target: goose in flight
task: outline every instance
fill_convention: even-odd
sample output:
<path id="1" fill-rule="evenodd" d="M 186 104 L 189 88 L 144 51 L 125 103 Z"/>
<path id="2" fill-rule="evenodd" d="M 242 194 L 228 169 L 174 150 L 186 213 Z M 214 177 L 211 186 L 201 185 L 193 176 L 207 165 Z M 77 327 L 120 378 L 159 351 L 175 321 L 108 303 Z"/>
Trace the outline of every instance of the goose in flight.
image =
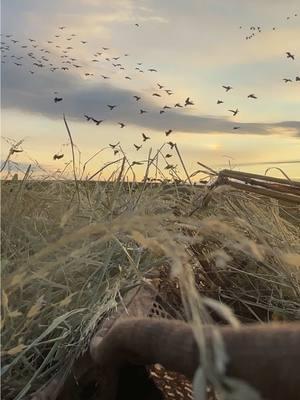
<path id="1" fill-rule="evenodd" d="M 162 108 L 165 109 L 171 109 L 171 107 L 166 105 Z"/>
<path id="2" fill-rule="evenodd" d="M 190 97 L 188 97 L 185 101 L 185 106 L 191 105 L 195 105 L 194 104 L 190 99 Z"/>
<path id="3" fill-rule="evenodd" d="M 176 144 L 170 141 L 171 142 L 167 142 L 168 145 L 170 146 L 171 150 L 175 147 Z"/>
<path id="4" fill-rule="evenodd" d="M 143 140 L 144 142 L 150 139 L 150 137 L 146 136 L 143 132 L 142 134 Z"/>
<path id="5" fill-rule="evenodd" d="M 146 112 L 148 111 L 141 109 L 140 109 L 140 114 L 148 113 Z"/>
<path id="6" fill-rule="evenodd" d="M 240 129 L 240 126 L 234 126 L 233 129 L 235 130 Z"/>
<path id="7" fill-rule="evenodd" d="M 109 144 L 109 146 L 113 149 L 114 149 L 118 146 L 120 142 L 115 143 L 117 144 Z"/>
<path id="8" fill-rule="evenodd" d="M 222 86 L 226 91 L 227 92 L 232 89 L 234 89 L 232 87 L 228 85 L 229 86 L 224 85 Z"/>
<path id="9" fill-rule="evenodd" d="M 64 157 L 64 154 L 58 155 L 59 154 L 54 154 L 53 159 L 54 160 L 58 160 Z"/>
<path id="10" fill-rule="evenodd" d="M 148 69 L 149 72 L 158 72 L 156 69 L 152 68 Z"/>
<path id="11" fill-rule="evenodd" d="M 137 100 L 135 101 L 138 101 L 142 98 L 136 95 L 132 96 Z"/>
<path id="12" fill-rule="evenodd" d="M 117 123 L 120 125 L 120 128 L 124 128 L 126 125 L 124 123 L 120 122 Z"/>
<path id="13" fill-rule="evenodd" d="M 102 120 L 97 120 L 93 118 L 92 117 L 92 121 L 98 126 L 100 126 L 98 125 L 104 121 Z"/>
<path id="14" fill-rule="evenodd" d="M 100 76 L 104 79 L 110 79 L 108 76 L 102 75 Z"/>
<path id="15" fill-rule="evenodd" d="M 165 155 L 165 158 L 171 158 L 172 156 L 172 155 L 168 153 L 168 154 Z"/>
<path id="16" fill-rule="evenodd" d="M 142 145 L 138 146 L 139 145 L 134 144 L 134 146 L 138 152 L 142 147 Z"/>
<path id="17" fill-rule="evenodd" d="M 164 86 L 158 83 L 157 82 L 157 87 L 158 85 L 159 89 L 163 89 L 164 87 Z"/>
<path id="18" fill-rule="evenodd" d="M 152 96 L 161 97 L 161 95 L 157 93 L 153 93 Z"/>
<path id="19" fill-rule="evenodd" d="M 287 58 L 292 58 L 290 59 L 295 60 L 295 56 L 289 52 L 286 52 Z"/>
<path id="20" fill-rule="evenodd" d="M 172 95 L 173 94 L 171 90 L 168 89 L 164 91 L 169 95 Z"/>
<path id="21" fill-rule="evenodd" d="M 288 78 L 284 78 L 283 80 L 285 83 L 292 82 L 292 79 Z"/>
<path id="22" fill-rule="evenodd" d="M 233 116 L 236 116 L 238 114 L 239 110 L 237 109 L 235 110 L 228 110 L 228 111 L 233 113 Z"/>
<path id="23" fill-rule="evenodd" d="M 160 110 L 159 113 L 162 114 L 166 112 L 164 110 Z"/>
<path id="24" fill-rule="evenodd" d="M 167 130 L 169 131 L 165 131 L 165 135 L 168 136 L 172 133 L 172 129 Z"/>
<path id="25" fill-rule="evenodd" d="M 57 97 L 55 97 L 54 100 L 55 103 L 61 102 L 63 100 L 62 96 L 61 98 Z"/>
<path id="26" fill-rule="evenodd" d="M 222 100 L 217 100 L 217 104 L 220 104 L 224 103 Z"/>
<path id="27" fill-rule="evenodd" d="M 175 107 L 182 108 L 183 106 L 179 103 L 177 103 L 173 106 Z"/>
<path id="28" fill-rule="evenodd" d="M 247 96 L 248 98 L 257 99 L 257 96 L 254 94 L 250 94 Z"/>
<path id="29" fill-rule="evenodd" d="M 89 121 L 93 118 L 87 115 L 85 113 L 84 116 L 88 122 Z"/>
<path id="30" fill-rule="evenodd" d="M 118 106 L 115 105 L 107 105 L 107 107 L 111 110 L 112 110 L 116 107 Z"/>

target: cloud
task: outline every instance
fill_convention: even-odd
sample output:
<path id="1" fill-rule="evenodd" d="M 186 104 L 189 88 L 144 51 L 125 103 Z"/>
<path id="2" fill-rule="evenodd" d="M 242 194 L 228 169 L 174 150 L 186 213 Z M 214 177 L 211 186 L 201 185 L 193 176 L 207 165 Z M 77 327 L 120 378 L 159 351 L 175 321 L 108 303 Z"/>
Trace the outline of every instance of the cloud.
<path id="1" fill-rule="evenodd" d="M 63 111 L 68 118 L 77 121 L 84 121 L 83 114 L 87 114 L 99 119 L 104 119 L 109 124 L 121 121 L 129 125 L 134 125 L 146 129 L 161 131 L 169 129 L 179 132 L 189 132 L 197 134 L 206 133 L 227 133 L 267 135 L 272 134 L 282 134 L 294 136 L 300 136 L 300 121 L 285 121 L 274 123 L 243 123 L 233 121 L 226 117 L 195 115 L 192 110 L 187 108 L 182 111 L 170 110 L 163 114 L 159 114 L 160 107 L 150 98 L 146 98 L 141 104 L 136 102 L 133 97 L 138 91 L 113 86 L 107 83 L 96 83 L 92 80 L 84 80 L 71 72 L 38 72 L 34 75 L 28 74 L 28 69 L 9 66 L 5 64 L 2 73 L 3 108 L 18 110 L 33 114 L 41 114 L 48 118 L 55 119 L 61 119 Z M 54 104 L 54 91 L 58 90 L 64 100 L 60 103 Z M 119 106 L 113 111 L 109 111 L 107 104 L 115 104 Z M 143 115 L 138 112 L 141 107 L 149 112 Z M 240 126 L 239 130 L 233 131 L 234 124 Z M 142 92 L 141 97 L 145 97 Z M 166 101 L 170 99 L 166 96 Z"/>

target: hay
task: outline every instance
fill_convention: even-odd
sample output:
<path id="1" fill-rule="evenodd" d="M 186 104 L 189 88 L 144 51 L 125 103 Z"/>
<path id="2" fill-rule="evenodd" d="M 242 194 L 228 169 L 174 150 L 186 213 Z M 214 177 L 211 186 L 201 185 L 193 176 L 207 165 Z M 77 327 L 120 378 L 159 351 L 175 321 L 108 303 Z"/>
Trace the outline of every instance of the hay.
<path id="1" fill-rule="evenodd" d="M 208 192 L 207 188 L 169 184 L 154 185 L 144 180 L 144 184 L 126 183 L 125 172 L 121 168 L 107 184 L 76 180 L 76 186 L 71 182 L 51 181 L 39 182 L 30 180 L 2 182 L 2 195 L 2 394 L 7 399 L 21 399 L 44 384 L 58 371 L 68 371 L 74 360 L 86 347 L 99 321 L 116 308 L 128 290 L 139 284 L 153 271 L 162 266 L 171 266 L 171 277 L 179 277 L 186 312 L 198 333 L 203 321 L 210 321 L 213 315 L 234 324 L 239 323 L 230 310 L 212 300 L 219 300 L 233 309 L 240 321 L 300 320 L 300 261 L 300 239 L 299 206 L 282 204 L 276 200 L 223 187 Z M 220 350 L 220 370 L 226 359 Z M 204 346 L 198 334 L 199 345 Z"/>

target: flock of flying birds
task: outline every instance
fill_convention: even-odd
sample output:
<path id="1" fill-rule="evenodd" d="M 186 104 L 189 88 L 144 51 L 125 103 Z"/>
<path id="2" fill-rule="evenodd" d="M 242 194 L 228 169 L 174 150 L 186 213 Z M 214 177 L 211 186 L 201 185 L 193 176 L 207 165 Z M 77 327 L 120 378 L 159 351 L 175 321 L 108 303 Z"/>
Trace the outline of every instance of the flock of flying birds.
<path id="1" fill-rule="evenodd" d="M 81 46 L 85 46 L 88 42 L 84 40 L 79 39 L 75 33 L 68 33 L 67 26 L 60 26 L 52 39 L 43 44 L 38 43 L 36 39 L 29 38 L 25 43 L 15 39 L 13 34 L 1 34 L 1 63 L 11 62 L 18 68 L 28 68 L 28 60 L 30 60 L 30 67 L 28 71 L 30 75 L 34 75 L 40 69 L 46 70 L 52 73 L 60 71 L 65 72 L 87 68 L 87 65 L 83 65 L 78 58 L 74 57 L 74 43 Z M 126 57 L 130 57 L 128 53 L 116 56 L 109 56 L 109 47 L 103 47 L 94 54 L 93 58 L 90 62 L 94 64 L 104 61 L 110 64 L 113 69 L 120 71 L 127 71 L 124 64 L 119 61 Z M 172 109 L 179 109 L 194 105 L 194 101 L 188 96 L 183 102 L 173 102 L 173 105 L 169 104 L 164 105 L 159 111 L 160 115 L 165 113 Z M 171 89 L 167 88 L 159 83 L 156 83 L 157 89 L 151 96 L 161 98 L 165 96 L 169 99 L 175 92 Z M 134 72 L 143 73 L 158 73 L 157 68 L 152 67 L 144 67 L 142 62 L 137 62 L 134 68 Z M 250 40 L 262 32 L 261 26 L 250 26 L 245 39 Z M 88 122 L 92 122 L 98 127 L 105 121 L 84 113 L 83 117 Z M 134 143 L 133 146 L 138 152 L 142 147 L 144 143 L 152 138 L 141 132 L 141 137 L 142 143 L 138 144 Z M 120 152 L 119 143 L 113 144 L 109 144 L 115 155 Z M 107 109 L 115 113 L 120 105 L 115 104 L 107 104 Z M 63 97 L 59 95 L 59 92 L 55 91 L 54 103 L 59 103 L 63 101 Z M 142 104 L 142 96 L 134 94 L 133 99 L 138 105 Z M 289 51 L 285 52 L 286 58 L 292 61 L 296 58 L 294 54 Z M 226 94 L 234 88 L 229 85 L 221 85 Z M 228 110 L 235 118 L 239 112 L 239 108 Z M 250 100 L 257 100 L 256 93 L 251 93 L 246 97 Z M 149 111 L 139 106 L 138 111 L 141 116 Z M 95 76 L 94 72 L 84 72 L 83 74 L 86 78 Z M 52 157 L 55 160 L 63 158 L 65 154 L 56 154 Z M 127 72 L 124 72 L 124 79 L 129 81 L 133 79 Z M 127 127 L 125 122 L 119 121 L 118 124 L 121 129 Z M 103 80 L 110 80 L 111 76 L 100 74 Z M 165 136 L 167 137 L 173 132 L 172 128 L 165 131 Z M 294 81 L 290 78 L 282 78 L 286 84 Z M 169 140 L 170 151 L 174 148 L 175 143 Z M 242 128 L 237 124 L 232 127 L 233 131 Z M 219 105 L 225 102 L 218 98 L 216 102 Z M 168 163 L 166 169 L 176 168 Z M 167 153 L 164 158 L 171 158 L 172 154 Z M 300 76 L 295 76 L 295 81 L 300 82 Z M 140 24 L 135 23 L 135 27 L 140 29 Z M 134 161 L 132 165 L 140 163 Z M 299 16 L 294 13 L 293 17 Z M 272 27 L 274 32 L 276 27 Z M 242 25 L 238 28 L 243 29 Z M 286 18 L 288 21 L 291 17 Z"/>

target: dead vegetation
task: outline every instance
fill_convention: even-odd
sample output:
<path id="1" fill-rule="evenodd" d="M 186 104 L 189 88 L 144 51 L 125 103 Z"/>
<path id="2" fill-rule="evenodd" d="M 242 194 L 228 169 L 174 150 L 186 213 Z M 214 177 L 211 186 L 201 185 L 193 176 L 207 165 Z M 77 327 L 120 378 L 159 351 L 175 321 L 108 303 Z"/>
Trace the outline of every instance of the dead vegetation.
<path id="1" fill-rule="evenodd" d="M 300 319 L 300 222 L 299 203 L 233 188 L 227 180 L 225 185 L 194 186 L 183 183 L 191 178 L 184 167 L 183 178 L 171 173 L 172 182 L 154 184 L 149 178 L 151 168 L 155 168 L 156 158 L 149 154 L 144 180 L 140 183 L 127 181 L 130 164 L 125 156 L 106 182 L 95 182 L 79 179 L 67 182 L 58 180 L 33 181 L 29 169 L 22 180 L 2 181 L 2 394 L 7 399 L 21 399 L 47 382 L 59 371 L 68 370 L 77 356 L 85 350 L 99 322 L 119 305 L 128 291 L 148 279 L 160 268 L 169 269 L 166 280 L 171 286 L 175 277 L 179 283 L 185 315 L 197 333 L 197 342 L 200 348 L 204 346 L 201 335 L 202 323 L 215 320 L 235 325 L 241 322 L 291 320 Z M 225 353 L 220 346 L 218 355 L 221 364 Z M 235 315 L 224 305 L 229 305 Z M 296 197 L 298 193 L 288 193 Z"/>

